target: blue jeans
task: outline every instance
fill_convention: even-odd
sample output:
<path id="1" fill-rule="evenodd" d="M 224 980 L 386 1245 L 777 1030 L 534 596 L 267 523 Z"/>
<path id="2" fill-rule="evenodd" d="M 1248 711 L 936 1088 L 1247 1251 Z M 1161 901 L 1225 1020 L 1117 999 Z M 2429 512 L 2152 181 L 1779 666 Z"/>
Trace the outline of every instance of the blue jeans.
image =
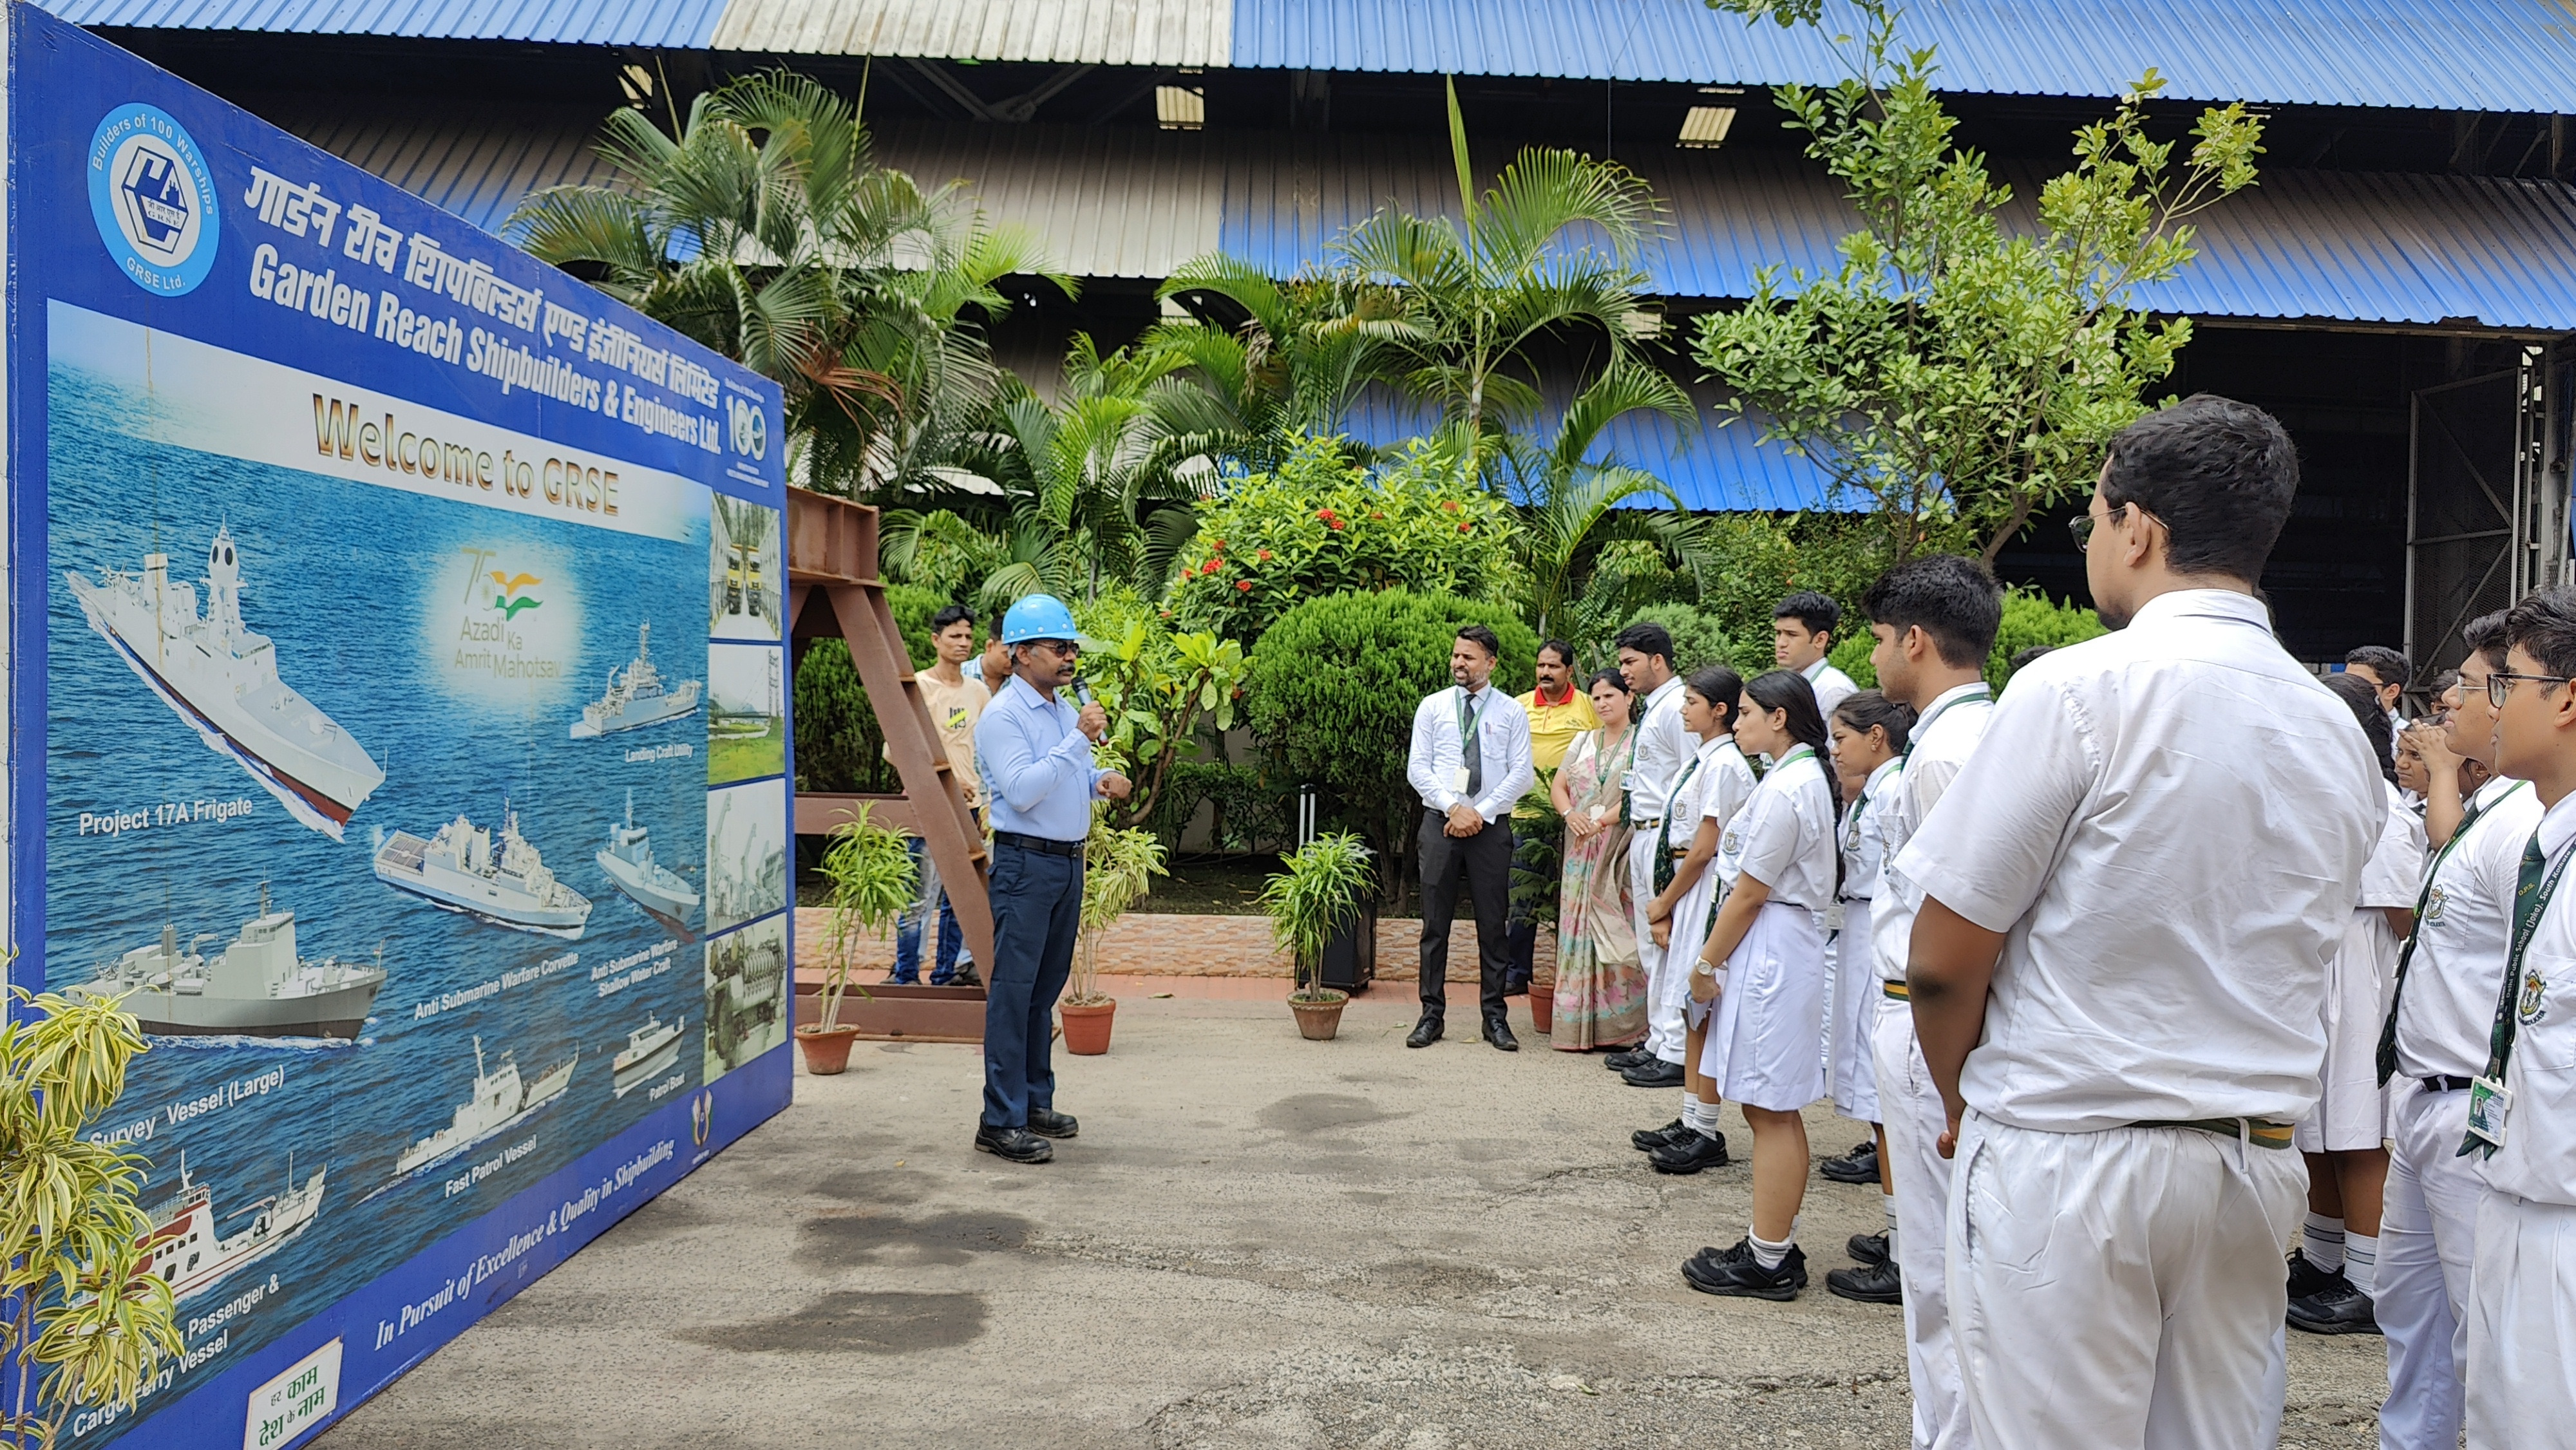
<path id="1" fill-rule="evenodd" d="M 930 977 L 930 985 L 946 985 L 953 977 L 963 949 L 962 933 L 949 900 L 940 883 L 936 867 L 926 853 L 926 843 L 917 835 L 909 839 L 907 847 L 922 881 L 922 896 L 897 920 L 894 965 L 890 981 L 906 985 L 918 983 L 923 936 L 932 919 L 934 902 L 937 921 L 934 964 Z"/>
<path id="2" fill-rule="evenodd" d="M 984 1048 L 986 1080 L 981 1121 L 987 1127 L 1026 1127 L 1030 1109 L 1052 1109 L 1054 1088 L 1051 1049 L 1054 1006 L 1069 977 L 1079 926 L 1084 874 L 1081 858 L 1036 851 L 1006 842 L 996 842 L 990 880 L 994 919 L 994 960 L 989 964 Z"/>

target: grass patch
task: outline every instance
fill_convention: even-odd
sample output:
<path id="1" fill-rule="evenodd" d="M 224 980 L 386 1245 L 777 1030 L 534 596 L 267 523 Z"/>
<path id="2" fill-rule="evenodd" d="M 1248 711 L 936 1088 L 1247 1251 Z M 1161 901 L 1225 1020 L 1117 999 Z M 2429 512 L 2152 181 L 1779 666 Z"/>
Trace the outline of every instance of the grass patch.
<path id="1" fill-rule="evenodd" d="M 780 717 L 723 716 L 711 719 L 707 752 L 709 784 L 717 784 L 783 774 L 786 760 L 784 722 Z M 748 733 L 744 727 L 759 725 L 759 733 Z"/>

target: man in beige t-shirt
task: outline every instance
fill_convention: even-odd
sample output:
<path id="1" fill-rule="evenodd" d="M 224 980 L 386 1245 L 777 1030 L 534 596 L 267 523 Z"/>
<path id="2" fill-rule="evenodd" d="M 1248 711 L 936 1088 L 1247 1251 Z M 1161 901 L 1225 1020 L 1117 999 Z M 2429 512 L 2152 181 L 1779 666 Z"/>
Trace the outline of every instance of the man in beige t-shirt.
<path id="1" fill-rule="evenodd" d="M 974 760 L 974 728 L 991 696 L 983 683 L 965 676 L 960 667 L 977 653 L 975 616 L 965 606 L 949 605 L 934 615 L 930 624 L 937 662 L 915 677 L 935 731 L 969 807 L 981 813 L 982 785 Z M 920 900 L 897 923 L 895 967 L 889 981 L 906 985 L 918 981 L 923 933 L 935 915 L 938 925 L 931 985 L 965 984 L 974 981 L 972 958 L 964 951 L 961 932 L 922 839 L 914 837 L 909 844 L 924 888 Z"/>

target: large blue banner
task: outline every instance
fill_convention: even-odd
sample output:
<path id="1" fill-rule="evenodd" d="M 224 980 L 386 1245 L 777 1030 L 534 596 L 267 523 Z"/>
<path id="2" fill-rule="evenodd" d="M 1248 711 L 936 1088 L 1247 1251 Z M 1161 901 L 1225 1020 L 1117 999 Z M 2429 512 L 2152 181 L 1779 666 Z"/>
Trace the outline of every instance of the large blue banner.
<path id="1" fill-rule="evenodd" d="M 106 1137 L 149 1157 L 150 1266 L 177 1295 L 186 1352 L 132 1410 L 76 1417 L 68 1443 L 279 1448 L 309 1436 L 788 1101 L 788 807 L 782 563 L 784 443 L 779 389 L 492 237 L 28 5 L 9 4 L 7 429 L 12 707 L 8 872 L 16 985 L 120 997 L 151 1034 Z"/>

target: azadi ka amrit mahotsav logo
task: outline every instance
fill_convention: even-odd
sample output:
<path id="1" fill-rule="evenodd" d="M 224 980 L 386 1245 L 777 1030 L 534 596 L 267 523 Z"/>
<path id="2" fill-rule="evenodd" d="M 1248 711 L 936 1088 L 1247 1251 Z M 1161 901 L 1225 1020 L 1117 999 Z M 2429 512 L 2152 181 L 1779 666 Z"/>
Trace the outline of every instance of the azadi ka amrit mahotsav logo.
<path id="1" fill-rule="evenodd" d="M 128 278 L 156 296 L 179 296 L 196 288 L 210 272 L 218 249 L 220 222 L 212 176 L 192 136 L 171 117 L 155 107 L 135 102 L 111 111 L 100 121 L 87 154 L 89 188 L 94 220 L 104 244 Z"/>

